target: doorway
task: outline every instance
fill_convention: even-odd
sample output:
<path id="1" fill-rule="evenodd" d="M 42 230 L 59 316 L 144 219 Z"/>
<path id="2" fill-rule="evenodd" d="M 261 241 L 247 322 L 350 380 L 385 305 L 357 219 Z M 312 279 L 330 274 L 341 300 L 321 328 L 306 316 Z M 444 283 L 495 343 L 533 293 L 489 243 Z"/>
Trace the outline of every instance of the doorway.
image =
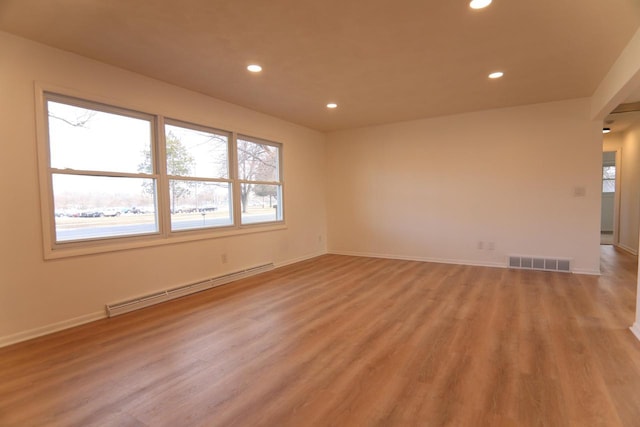
<path id="1" fill-rule="evenodd" d="M 613 245 L 615 242 L 614 236 L 616 221 L 615 222 L 616 178 L 616 151 L 604 151 L 602 158 L 602 187 L 601 210 L 601 245 Z"/>

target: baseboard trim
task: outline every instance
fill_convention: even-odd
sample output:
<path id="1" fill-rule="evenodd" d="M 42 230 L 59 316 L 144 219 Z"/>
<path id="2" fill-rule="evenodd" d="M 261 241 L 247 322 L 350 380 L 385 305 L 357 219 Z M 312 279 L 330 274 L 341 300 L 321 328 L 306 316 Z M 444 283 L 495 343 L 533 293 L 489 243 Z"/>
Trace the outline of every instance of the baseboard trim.
<path id="1" fill-rule="evenodd" d="M 107 317 L 105 311 L 100 311 L 85 315 L 41 327 L 21 332 L 0 338 L 0 348 L 46 335 L 50 334 L 98 320 L 103 319 Z"/>
<path id="2" fill-rule="evenodd" d="M 0 337 L 0 348 L 64 330 L 102 319 L 107 318 L 107 314 L 104 310 L 85 315 L 37 328 L 2 337 Z M 274 268 L 279 268 L 299 262 L 308 260 L 326 254 L 326 251 L 320 251 L 315 253 L 309 254 L 274 264 Z"/>
<path id="3" fill-rule="evenodd" d="M 585 275 L 590 275 L 599 276 L 602 274 L 600 270 L 579 269 L 578 269 L 575 269 L 571 271 L 571 273 Z"/>
<path id="4" fill-rule="evenodd" d="M 623 250 L 635 256 L 638 256 L 638 251 L 630 247 L 623 244 L 617 243 L 619 244 L 614 244 L 614 246 Z"/>
<path id="5" fill-rule="evenodd" d="M 640 323 L 636 322 L 629 328 L 638 340 L 640 340 Z"/>
<path id="6" fill-rule="evenodd" d="M 381 254 L 364 252 L 342 251 L 334 251 L 332 250 L 327 253 L 338 255 L 365 257 L 377 258 L 392 259 L 411 261 L 427 262 L 449 264 L 487 267 L 498 268 L 507 268 L 506 263 L 490 262 L 482 262 L 465 260 L 425 257 L 421 257 L 402 255 Z"/>
<path id="7" fill-rule="evenodd" d="M 483 262 L 455 259 L 450 259 L 426 257 L 422 257 L 399 255 L 381 254 L 364 252 L 344 251 L 334 251 L 332 250 L 327 253 L 338 255 L 365 257 L 377 258 L 394 259 L 412 261 L 427 262 L 449 264 L 475 266 L 497 268 L 510 268 L 505 263 L 491 262 Z M 574 269 L 570 273 L 588 275 L 601 275 L 600 270 Z"/>
<path id="8" fill-rule="evenodd" d="M 400 255 L 382 254 L 365 252 L 345 251 L 324 250 L 281 262 L 274 263 L 275 268 L 279 268 L 318 257 L 326 254 L 391 259 L 449 264 L 498 268 L 507 268 L 508 266 L 504 264 L 495 262 L 481 262 L 465 260 Z M 108 317 L 105 311 L 99 311 L 67 320 L 2 337 L 0 337 L 0 348 L 64 330 Z M 579 274 L 600 275 L 600 271 L 586 270 L 574 270 L 573 273 Z M 630 329 L 640 340 L 640 324 L 636 323 Z"/>
<path id="9" fill-rule="evenodd" d="M 319 257 L 319 256 L 326 255 L 328 252 L 326 250 L 318 252 L 309 254 L 289 260 L 280 262 L 274 262 L 274 264 L 275 268 L 279 268 L 283 267 L 300 262 Z"/>

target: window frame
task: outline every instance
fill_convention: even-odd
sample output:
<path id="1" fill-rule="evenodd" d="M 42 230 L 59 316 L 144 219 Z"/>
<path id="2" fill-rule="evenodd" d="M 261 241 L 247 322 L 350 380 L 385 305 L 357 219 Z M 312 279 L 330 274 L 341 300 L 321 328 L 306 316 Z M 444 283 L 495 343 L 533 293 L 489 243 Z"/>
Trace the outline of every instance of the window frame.
<path id="1" fill-rule="evenodd" d="M 278 219 L 278 213 L 276 213 L 276 219 L 272 221 L 267 221 L 242 224 L 241 189 L 243 184 L 266 185 L 275 185 L 280 186 L 280 200 L 278 200 L 278 205 L 284 206 L 284 175 L 282 167 L 283 164 L 282 159 L 283 152 L 281 143 L 271 141 L 243 134 L 237 134 L 234 139 L 234 155 L 236 172 L 237 185 L 234 189 L 237 193 L 234 197 L 234 202 L 237 202 L 237 206 L 234 210 L 237 214 L 234 220 L 240 227 L 253 227 L 265 224 L 283 223 L 285 220 L 285 209 L 281 208 L 280 215 L 281 219 Z M 238 150 L 237 141 L 240 139 L 256 144 L 272 146 L 278 148 L 278 155 L 277 159 L 278 165 L 277 169 L 278 175 L 278 181 L 266 181 L 241 179 L 239 175 L 239 167 Z"/>
<path id="2" fill-rule="evenodd" d="M 232 195 L 237 184 L 234 179 L 233 166 L 233 158 L 232 151 L 235 145 L 233 132 L 183 121 L 170 118 L 164 117 L 162 121 L 162 126 L 161 145 L 164 151 L 162 158 L 162 171 L 166 172 L 163 177 L 166 178 L 166 185 L 162 186 L 167 202 L 165 213 L 168 219 L 167 229 L 170 235 L 194 232 L 200 232 L 203 230 L 215 230 L 233 228 L 236 226 L 235 219 L 235 205 L 233 196 L 230 204 L 231 214 L 230 216 L 232 223 L 227 225 L 201 227 L 182 229 L 172 229 L 171 220 L 172 215 L 170 197 L 170 187 L 169 182 L 173 180 L 226 183 L 230 185 Z M 224 134 L 227 138 L 227 178 L 210 178 L 191 176 L 169 175 L 166 164 L 167 159 L 166 150 L 166 125 L 187 129 L 217 134 Z"/>
<path id="3" fill-rule="evenodd" d="M 162 234 L 162 225 L 160 220 L 159 209 L 162 204 L 159 190 L 160 186 L 160 177 L 159 156 L 157 146 L 157 117 L 150 114 L 111 105 L 89 101 L 56 93 L 44 91 L 43 119 L 46 127 L 46 163 L 48 187 L 50 201 L 51 237 L 53 249 L 57 249 L 72 246 L 80 245 L 90 242 L 105 241 L 119 239 L 135 239 L 148 236 L 157 236 Z M 99 237 L 68 240 L 58 240 L 57 235 L 55 215 L 55 201 L 53 184 L 55 175 L 125 178 L 149 179 L 155 182 L 156 190 L 153 195 L 155 207 L 155 219 L 156 231 Z M 56 168 L 51 166 L 51 149 L 48 102 L 54 102 L 75 107 L 142 120 L 150 123 L 150 135 L 149 147 L 151 152 L 152 173 L 132 172 L 104 171 L 86 169 Z"/>
<path id="4" fill-rule="evenodd" d="M 615 165 L 603 165 L 602 168 L 602 193 L 605 194 L 610 194 L 615 193 L 616 183 L 618 176 L 617 166 Z M 614 172 L 614 178 L 606 178 L 605 175 L 605 169 L 608 168 L 613 168 Z M 605 191 L 605 182 L 613 182 L 613 186 L 614 190 L 612 191 Z"/>
<path id="5" fill-rule="evenodd" d="M 36 112 L 36 142 L 40 196 L 40 208 L 43 242 L 43 256 L 45 260 L 133 249 L 200 240 L 213 239 L 260 232 L 282 230 L 287 228 L 283 211 L 282 220 L 247 224 L 242 224 L 240 216 L 241 212 L 239 194 L 240 184 L 236 158 L 238 133 L 210 123 L 197 123 L 179 118 L 169 117 L 161 112 L 151 112 L 147 109 L 118 100 L 86 95 L 69 89 L 35 82 Z M 155 199 L 157 232 L 151 233 L 114 236 L 68 241 L 57 241 L 53 184 L 54 173 L 51 164 L 47 102 L 50 101 L 147 120 L 151 118 L 151 142 L 153 174 L 139 173 L 133 174 L 116 172 L 88 171 L 83 172 L 97 173 L 101 176 L 142 176 L 155 179 L 156 185 Z M 171 209 L 169 201 L 169 176 L 166 168 L 165 123 L 208 132 L 220 132 L 228 136 L 228 179 L 212 179 L 216 181 L 229 182 L 232 187 L 231 216 L 233 223 L 226 226 L 171 230 Z M 282 168 L 283 148 L 284 144 L 254 137 L 245 137 L 279 147 L 280 184 L 282 188 L 282 205 L 284 208 L 284 182 Z M 188 180 L 200 180 L 195 177 Z M 66 171 L 74 175 L 73 171 Z"/>

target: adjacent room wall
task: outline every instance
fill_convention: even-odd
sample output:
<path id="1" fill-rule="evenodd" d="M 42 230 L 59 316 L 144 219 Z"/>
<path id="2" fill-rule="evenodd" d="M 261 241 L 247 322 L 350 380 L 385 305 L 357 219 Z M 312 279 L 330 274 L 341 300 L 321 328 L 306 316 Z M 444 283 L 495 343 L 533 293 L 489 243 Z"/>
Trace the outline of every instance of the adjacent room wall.
<path id="1" fill-rule="evenodd" d="M 591 99 L 591 106 L 592 118 L 597 119 L 604 119 L 610 112 L 627 99 L 634 89 L 640 87 L 640 28 L 630 40 L 597 88 Z M 636 336 L 640 339 L 640 268 L 637 282 L 636 320 L 631 329 Z"/>
<path id="2" fill-rule="evenodd" d="M 603 134 L 603 152 L 614 152 L 615 154 L 616 177 L 615 188 L 615 193 L 613 196 L 613 240 L 613 244 L 619 246 L 620 227 L 619 225 L 621 188 L 622 170 L 621 166 L 622 162 L 622 133 L 614 132 L 615 133 Z M 612 195 L 605 195 L 603 192 L 602 199 L 603 207 L 605 202 L 605 197 L 609 197 Z"/>
<path id="3" fill-rule="evenodd" d="M 634 254 L 638 254 L 638 241 L 640 229 L 640 123 L 631 127 L 622 133 L 614 134 L 605 138 L 605 147 L 612 147 L 619 146 L 621 154 L 621 163 L 619 167 L 620 191 L 619 234 L 619 246 Z"/>
<path id="4" fill-rule="evenodd" d="M 621 239 L 621 244 L 624 243 L 626 248 L 637 254 L 638 250 L 640 226 L 640 123 L 636 123 L 625 132 L 623 140 L 622 153 L 623 180 L 621 184 L 626 190 L 622 189 L 622 193 L 627 196 L 621 199 L 621 223 L 625 224 L 626 228 L 622 228 L 627 236 L 624 241 Z"/>
<path id="5" fill-rule="evenodd" d="M 602 145 L 601 122 L 590 121 L 590 98 L 552 103 L 501 109 L 336 132 L 328 134 L 328 221 L 329 252 L 486 265 L 505 266 L 508 254 L 571 258 L 574 272 L 599 273 L 599 237 Z"/>
<path id="6" fill-rule="evenodd" d="M 105 304 L 223 274 L 267 262 L 283 264 L 326 252 L 325 153 L 325 135 L 281 120 L 97 62 L 0 32 L 0 79 L 2 92 L 0 98 L 0 127 L 2 150 L 0 161 L 2 208 L 0 214 L 0 345 L 103 316 Z M 34 81 L 54 85 L 129 106 L 179 119 L 243 133 L 283 143 L 285 195 L 287 229 L 253 234 L 54 260 L 44 261 L 39 201 L 34 94 Z M 221 253 L 227 253 L 229 263 L 221 264 Z"/>

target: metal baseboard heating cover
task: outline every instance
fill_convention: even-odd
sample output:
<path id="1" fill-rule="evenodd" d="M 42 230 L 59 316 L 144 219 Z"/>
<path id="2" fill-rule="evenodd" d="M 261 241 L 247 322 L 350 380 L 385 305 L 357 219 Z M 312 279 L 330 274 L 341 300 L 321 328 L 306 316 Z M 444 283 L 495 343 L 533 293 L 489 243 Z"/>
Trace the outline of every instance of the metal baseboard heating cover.
<path id="1" fill-rule="evenodd" d="M 111 304 L 106 304 L 106 309 L 108 317 L 112 317 L 129 312 L 191 294 L 229 283 L 244 278 L 248 277 L 271 270 L 275 268 L 273 263 L 269 263 L 263 265 L 257 266 L 220 276 L 189 284 L 135 298 L 129 300 Z"/>

